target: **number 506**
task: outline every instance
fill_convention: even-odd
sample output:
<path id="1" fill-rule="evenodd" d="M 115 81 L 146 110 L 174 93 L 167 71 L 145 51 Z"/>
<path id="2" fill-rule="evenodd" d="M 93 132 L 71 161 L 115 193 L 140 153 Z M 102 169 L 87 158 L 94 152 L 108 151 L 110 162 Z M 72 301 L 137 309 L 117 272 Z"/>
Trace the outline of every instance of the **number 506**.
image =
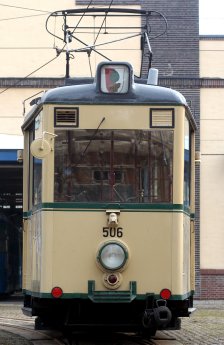
<path id="1" fill-rule="evenodd" d="M 123 228 L 119 227 L 118 228 L 108 227 L 104 227 L 103 230 L 103 237 L 116 237 L 120 238 L 123 237 Z"/>

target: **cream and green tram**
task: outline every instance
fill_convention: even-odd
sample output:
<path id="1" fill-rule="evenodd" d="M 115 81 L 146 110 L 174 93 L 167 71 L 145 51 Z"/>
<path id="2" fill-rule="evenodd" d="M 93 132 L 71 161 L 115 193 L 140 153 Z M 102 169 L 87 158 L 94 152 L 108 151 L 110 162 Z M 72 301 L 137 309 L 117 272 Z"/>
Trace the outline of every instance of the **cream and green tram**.
<path id="1" fill-rule="evenodd" d="M 24 213 L 23 268 L 24 314 L 37 317 L 36 327 L 70 327 L 75 330 L 80 330 L 99 327 L 106 329 L 154 334 L 157 329 L 178 329 L 180 325 L 179 317 L 189 316 L 193 306 L 194 280 L 194 137 L 195 123 L 183 96 L 178 92 L 162 87 L 134 82 L 132 67 L 126 63 L 100 63 L 97 70 L 96 78 L 90 83 L 60 87 L 46 92 L 24 119 L 23 129 L 25 141 L 24 150 Z"/>

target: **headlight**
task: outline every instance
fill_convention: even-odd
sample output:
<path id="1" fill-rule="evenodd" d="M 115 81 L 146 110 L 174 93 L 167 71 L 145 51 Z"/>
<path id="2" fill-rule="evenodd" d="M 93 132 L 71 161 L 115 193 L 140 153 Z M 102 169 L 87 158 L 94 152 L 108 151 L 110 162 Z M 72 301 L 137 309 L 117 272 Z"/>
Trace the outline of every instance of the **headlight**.
<path id="1" fill-rule="evenodd" d="M 123 245 L 119 243 L 114 242 L 111 242 L 104 244 L 100 249 L 98 254 L 98 258 L 97 258 L 99 262 L 103 267 L 104 268 L 108 270 L 117 270 L 123 267 L 124 267 L 125 264 L 128 258 L 128 254 L 127 251 Z"/>

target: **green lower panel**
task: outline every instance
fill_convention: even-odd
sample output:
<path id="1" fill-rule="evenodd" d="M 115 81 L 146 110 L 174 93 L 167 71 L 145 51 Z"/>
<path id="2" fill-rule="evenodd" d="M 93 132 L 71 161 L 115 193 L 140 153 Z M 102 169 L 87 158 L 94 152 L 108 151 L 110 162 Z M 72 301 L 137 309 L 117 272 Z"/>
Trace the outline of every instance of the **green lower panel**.
<path id="1" fill-rule="evenodd" d="M 134 280 L 130 282 L 130 289 L 126 291 L 95 291 L 95 281 L 88 281 L 88 293 L 64 293 L 60 299 L 82 299 L 86 300 L 89 299 L 96 303 L 129 303 L 135 300 L 146 300 L 149 295 L 154 297 L 155 300 L 160 299 L 159 295 L 152 293 L 141 294 L 137 294 L 137 284 Z M 54 299 L 50 293 L 45 293 L 23 290 L 24 295 L 29 295 L 33 297 L 48 299 Z M 190 291 L 183 295 L 172 295 L 170 300 L 177 301 L 182 301 L 194 295 L 194 291 Z"/>

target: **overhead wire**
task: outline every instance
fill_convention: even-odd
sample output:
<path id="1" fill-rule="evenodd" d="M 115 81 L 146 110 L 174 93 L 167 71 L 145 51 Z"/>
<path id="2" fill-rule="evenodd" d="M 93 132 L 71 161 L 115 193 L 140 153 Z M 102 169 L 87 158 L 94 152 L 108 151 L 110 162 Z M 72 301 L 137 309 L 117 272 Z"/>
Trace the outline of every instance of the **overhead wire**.
<path id="1" fill-rule="evenodd" d="M 76 52 L 80 52 L 86 49 L 91 49 L 93 48 L 102 46 L 118 42 L 129 39 L 143 35 L 141 34 L 143 33 L 139 33 L 131 36 L 126 37 L 111 41 L 102 43 L 100 44 L 87 46 L 86 48 L 80 48 L 75 50 Z"/>
<path id="2" fill-rule="evenodd" d="M 89 45 L 84 42 L 80 39 L 78 37 L 74 36 L 74 33 L 84 15 L 85 15 L 85 11 L 83 14 L 80 20 L 72 32 L 70 32 L 70 38 L 72 37 L 80 43 L 84 45 L 86 47 L 84 48 L 80 48 L 80 50 L 72 50 L 75 51 L 86 51 L 88 55 L 89 59 L 92 51 L 93 51 L 98 54 L 105 58 L 109 61 L 111 61 L 112 60 L 100 53 L 95 49 L 94 48 L 98 46 L 95 44 L 99 36 L 104 25 L 105 23 L 105 30 L 106 28 L 106 21 L 108 14 L 113 2 L 113 0 L 111 0 L 107 10 L 105 10 L 104 18 L 99 29 L 98 33 L 95 38 L 94 40 L 94 44 L 93 45 Z M 158 15 L 164 20 L 165 26 L 164 30 L 158 34 L 148 38 L 151 40 L 159 37 L 166 33 L 168 25 L 165 16 L 161 13 L 157 11 L 151 11 L 149 14 L 150 16 L 152 12 L 157 15 Z M 56 16 L 58 11 L 57 12 L 53 12 L 48 18 L 46 22 L 46 29 L 51 35 L 55 36 L 48 28 L 48 22 L 49 18 L 53 15 Z M 151 27 L 148 22 L 147 25 L 147 29 L 148 33 L 151 33 Z M 118 42 L 121 40 L 131 38 L 129 37 L 125 38 L 123 38 L 118 40 L 114 40 L 114 42 Z M 58 39 L 63 40 L 60 36 L 56 36 Z M 107 43 L 102 43 L 100 46 L 110 43 L 105 42 Z M 143 36 L 143 33 L 138 34 Z M 133 37 L 135 37 L 134 34 Z M 88 9 L 89 5 L 87 8 Z M 147 17 L 148 19 L 148 14 Z"/>
<path id="3" fill-rule="evenodd" d="M 87 44 L 80 39 L 75 36 L 74 35 L 75 31 L 78 27 L 86 12 L 84 11 L 82 15 L 72 32 L 69 33 L 70 37 L 72 37 L 80 43 L 84 45 L 86 47 L 88 47 L 88 44 Z M 52 33 L 48 28 L 48 22 L 52 14 L 47 18 L 45 26 L 48 33 L 54 36 L 60 40 L 64 41 L 64 38 L 62 38 L 59 36 Z M 92 51 L 93 51 L 102 57 L 109 61 L 112 61 L 108 57 L 94 49 L 92 47 L 90 52 L 88 51 L 87 50 L 87 54 L 91 54 L 91 52 Z M 105 16 L 107 16 L 107 14 L 105 14 L 104 19 L 102 23 L 101 27 L 97 36 L 95 39 L 94 43 L 95 43 L 98 37 L 102 27 L 105 21 Z M 94 0 L 90 0 L 90 1 L 87 7 L 86 6 L 86 11 L 90 7 L 93 1 Z M 113 2 L 113 0 L 111 0 L 110 4 L 108 8 L 109 9 L 110 9 Z M 88 55 L 89 62 L 90 64 L 90 55 Z M 90 70 L 91 74 L 92 73 L 91 71 L 91 67 Z M 53 14 L 55 13 L 57 12 L 53 12 Z M 63 48 L 64 49 L 65 45 Z"/>
<path id="4" fill-rule="evenodd" d="M 11 85 L 0 92 L 0 95 L 7 91 L 7 90 L 12 88 L 18 85 L 23 81 L 25 80 L 30 76 L 41 69 L 46 66 L 52 62 L 57 59 L 60 54 L 59 54 L 52 59 L 48 61 L 30 73 L 12 85 Z"/>
<path id="5" fill-rule="evenodd" d="M 47 32 L 51 35 L 60 40 L 64 42 L 64 36 L 63 38 L 59 36 L 54 33 L 51 32 L 48 28 L 48 22 L 50 18 L 51 18 L 53 14 L 57 12 L 58 11 L 51 13 L 48 17 L 45 23 L 45 27 Z M 74 33 L 84 16 L 86 12 L 85 13 L 85 9 L 81 17 L 71 33 L 71 34 L 75 34 Z M 86 8 L 87 10 L 90 7 L 93 1 L 94 0 L 90 0 L 90 1 Z"/>
<path id="6" fill-rule="evenodd" d="M 92 46 L 87 45 L 86 43 L 74 36 L 74 34 L 84 16 L 86 12 L 84 11 L 81 17 L 72 32 L 69 32 L 70 37 L 72 37 L 79 42 L 85 46 L 86 47 L 79 51 L 83 51 L 86 49 L 87 53 L 89 57 L 89 65 L 90 63 L 90 57 L 91 51 L 93 51 L 100 55 L 102 57 L 109 61 L 112 61 L 108 57 L 101 53 L 97 51 L 94 47 L 95 44 L 99 36 L 104 24 L 105 23 L 110 9 L 113 3 L 113 0 L 111 0 L 111 1 L 108 7 L 108 11 L 106 12 L 103 20 L 98 32 L 97 36 L 96 36 L 94 41 L 94 45 Z M 55 34 L 55 28 L 54 30 L 54 34 L 53 34 L 48 30 L 47 25 L 48 21 L 52 14 L 51 12 L 51 15 L 47 17 L 46 24 L 46 30 L 52 35 L 56 38 L 57 38 L 65 42 L 65 43 L 62 49 L 60 49 L 56 48 L 57 54 L 56 56 L 45 63 L 24 77 L 18 81 L 14 84 L 0 92 L 0 94 L 4 93 L 4 92 L 13 87 L 19 85 L 22 81 L 27 79 L 27 78 L 33 74 L 46 66 L 58 58 L 60 54 L 64 51 L 64 49 L 68 42 L 63 39 Z M 0 6 L 12 7 L 17 8 L 34 11 L 44 12 L 44 15 L 50 12 L 41 10 L 34 9 L 15 6 L 7 5 L 0 3 Z M 163 32 L 152 38 L 156 38 L 159 37 L 166 32 L 167 28 L 167 22 L 165 16 L 163 16 L 160 12 L 159 15 L 161 15 L 165 22 L 165 28 Z M 101 46 L 103 45 L 113 43 L 111 42 L 108 42 L 97 45 L 97 46 Z M 93 0 L 91 0 L 86 8 L 87 10 L 91 5 L 93 1 Z M 118 40 L 114 40 L 114 42 L 121 41 L 128 38 L 123 38 Z M 90 64 L 90 70 L 92 74 L 91 66 Z M 12 19 L 14 18 L 8 18 L 8 20 Z M 34 49 L 35 48 L 30 48 L 30 49 Z M 43 49 L 47 49 L 49 48 L 45 48 Z M 135 34 L 133 37 L 136 36 Z M 157 11 L 152 11 L 155 12 Z M 57 12 L 52 12 L 55 13 Z"/>
<path id="7" fill-rule="evenodd" d="M 30 8 L 17 6 L 12 5 L 8 5 L 1 3 L 0 2 L 0 6 L 4 7 L 8 7 L 13 8 L 27 10 L 29 11 L 42 12 L 42 14 L 39 14 L 23 16 L 14 17 L 10 18 L 6 18 L 0 19 L 0 21 L 6 21 L 20 19 L 28 18 L 38 16 L 43 16 L 52 12 L 44 10 Z"/>
<path id="8" fill-rule="evenodd" d="M 98 33 L 95 38 L 94 42 L 94 46 L 98 38 L 104 24 L 105 23 L 109 12 L 106 12 L 104 18 L 100 27 Z M 109 11 L 113 3 L 113 0 L 111 0 L 111 1 L 108 7 L 108 11 Z"/>
<path id="9" fill-rule="evenodd" d="M 73 35 L 75 31 L 81 22 L 85 14 L 85 12 L 84 12 L 76 25 L 72 32 Z M 92 78 L 92 69 L 90 57 L 91 54 L 87 52 L 89 65 L 90 70 L 90 74 Z M 93 1 L 94 0 L 90 0 L 89 5 L 88 3 L 87 9 L 90 7 Z"/>
<path id="10" fill-rule="evenodd" d="M 12 5 L 8 5 L 0 3 L 0 6 L 7 7 L 15 8 L 20 9 L 29 10 L 33 11 L 44 12 L 49 13 L 50 11 L 41 10 L 37 9 L 29 8 L 25 7 L 21 7 Z"/>
<path id="11" fill-rule="evenodd" d="M 22 16 L 16 17 L 6 18 L 0 19 L 0 22 L 5 21 L 15 20 L 18 19 L 22 19 L 34 17 L 46 16 L 47 13 L 43 13 L 45 14 L 38 14 L 32 15 Z"/>
<path id="12" fill-rule="evenodd" d="M 90 49 L 95 52 L 102 57 L 109 61 L 111 61 L 111 59 L 110 59 L 106 56 L 95 49 L 93 48 Z M 76 37 L 77 36 L 72 35 L 72 37 L 80 43 L 84 45 L 85 47 L 88 47 L 88 45 L 84 42 Z M 85 48 L 87 49 L 89 48 Z"/>
<path id="13" fill-rule="evenodd" d="M 106 12 L 102 23 L 100 28 L 99 29 L 98 33 L 95 37 L 95 21 L 94 24 L 94 45 L 92 46 L 95 46 L 97 40 L 100 34 L 102 28 L 105 22 L 105 28 L 106 26 L 106 20 L 109 12 Z M 88 55 L 89 59 L 90 69 L 92 71 L 90 58 L 91 56 L 92 49 L 91 47 Z M 111 1 L 109 5 L 108 9 L 109 11 L 113 3 L 113 0 L 111 0 Z M 107 59 L 110 61 L 111 61 L 111 59 Z"/>
<path id="14" fill-rule="evenodd" d="M 8 90 L 18 85 L 23 81 L 25 80 L 36 72 L 43 68 L 58 58 L 66 45 L 66 43 L 65 43 L 61 51 L 57 50 L 57 55 L 53 58 L 48 61 L 33 71 L 18 81 L 12 85 L 11 85 L 0 92 L 0 95 L 7 91 Z M 88 6 L 87 5 L 87 9 L 91 4 L 93 0 L 90 0 L 90 2 Z M 7 6 L 7 5 L 0 4 L 0 6 Z M 10 7 L 15 7 L 13 6 L 8 6 Z M 24 8 L 22 9 L 26 9 L 28 8 Z M 85 15 L 83 13 L 83 15 L 82 17 Z M 81 21 L 81 18 L 79 22 Z M 29 10 L 31 10 L 30 8 Z"/>
<path id="15" fill-rule="evenodd" d="M 0 50 L 37 50 L 35 49 L 41 50 L 45 49 L 52 50 L 52 47 L 33 47 L 29 46 L 31 47 L 0 47 Z"/>
<path id="16" fill-rule="evenodd" d="M 76 25 L 72 32 L 73 34 L 77 28 L 82 20 L 86 12 L 84 12 Z M 88 9 L 90 7 L 93 1 L 94 0 L 90 0 L 90 1 L 87 7 L 85 8 Z"/>

